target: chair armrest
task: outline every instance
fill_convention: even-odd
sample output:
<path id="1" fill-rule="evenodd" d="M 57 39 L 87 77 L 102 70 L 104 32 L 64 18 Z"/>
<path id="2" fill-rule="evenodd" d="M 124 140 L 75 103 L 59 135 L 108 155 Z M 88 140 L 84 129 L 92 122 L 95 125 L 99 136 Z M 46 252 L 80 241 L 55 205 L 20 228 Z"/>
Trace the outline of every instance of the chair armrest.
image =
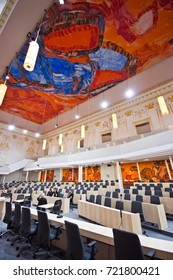
<path id="1" fill-rule="evenodd" d="M 154 259 L 155 253 L 157 253 L 153 250 L 149 250 L 146 254 L 144 254 L 145 257 L 149 259 Z"/>
<path id="2" fill-rule="evenodd" d="M 91 241 L 86 245 L 90 248 L 92 247 L 95 246 L 96 242 L 97 241 L 93 240 Z"/>

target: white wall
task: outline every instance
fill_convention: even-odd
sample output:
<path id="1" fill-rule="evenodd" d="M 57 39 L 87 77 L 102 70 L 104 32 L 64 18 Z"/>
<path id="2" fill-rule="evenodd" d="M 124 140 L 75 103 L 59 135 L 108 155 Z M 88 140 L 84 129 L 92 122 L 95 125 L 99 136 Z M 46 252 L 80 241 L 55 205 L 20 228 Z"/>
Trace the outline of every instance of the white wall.
<path id="1" fill-rule="evenodd" d="M 4 183 L 9 183 L 13 181 L 13 180 L 18 181 L 22 180 L 22 175 L 21 177 L 22 173 L 22 170 L 17 170 L 19 171 L 13 172 L 5 176 L 5 180 Z"/>
<path id="2" fill-rule="evenodd" d="M 110 166 L 109 166 L 106 164 L 102 164 L 101 167 L 101 179 L 104 180 L 110 180 L 108 181 L 112 180 L 116 180 L 117 178 L 115 171 L 115 167 L 114 165 Z"/>

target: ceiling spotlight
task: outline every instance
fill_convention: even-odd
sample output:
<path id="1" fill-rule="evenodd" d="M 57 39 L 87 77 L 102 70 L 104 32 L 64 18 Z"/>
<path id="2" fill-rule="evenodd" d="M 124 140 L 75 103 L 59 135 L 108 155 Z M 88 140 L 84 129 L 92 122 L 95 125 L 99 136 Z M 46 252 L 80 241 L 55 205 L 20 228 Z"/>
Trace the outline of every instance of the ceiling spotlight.
<path id="1" fill-rule="evenodd" d="M 130 89 L 129 88 L 126 92 L 126 97 L 130 98 L 134 95 L 134 91 Z"/>
<path id="2" fill-rule="evenodd" d="M 40 133 L 36 132 L 38 133 L 35 133 L 35 136 L 36 138 L 40 137 Z"/>
<path id="3" fill-rule="evenodd" d="M 55 128 L 58 128 L 58 124 L 55 124 Z"/>
<path id="4" fill-rule="evenodd" d="M 13 129 L 14 131 L 15 127 L 14 125 L 10 125 L 9 124 L 8 129 L 12 131 Z"/>
<path id="5" fill-rule="evenodd" d="M 25 129 L 23 130 L 23 134 L 27 134 L 28 131 Z"/>
<path id="6" fill-rule="evenodd" d="M 108 107 L 108 103 L 105 101 L 104 100 L 101 104 L 101 107 L 104 109 Z"/>
<path id="7" fill-rule="evenodd" d="M 80 117 L 77 113 L 75 116 L 76 119 L 79 119 Z"/>
<path id="8" fill-rule="evenodd" d="M 60 5 L 61 4 L 64 4 L 64 0 L 59 0 Z"/>

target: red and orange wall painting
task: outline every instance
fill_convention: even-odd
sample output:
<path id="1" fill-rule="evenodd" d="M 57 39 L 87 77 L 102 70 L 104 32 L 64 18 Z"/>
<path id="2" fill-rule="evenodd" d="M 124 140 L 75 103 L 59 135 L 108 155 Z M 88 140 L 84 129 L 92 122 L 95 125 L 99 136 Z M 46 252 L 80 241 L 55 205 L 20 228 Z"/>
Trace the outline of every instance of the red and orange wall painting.
<path id="1" fill-rule="evenodd" d="M 101 179 L 101 177 L 100 166 L 93 166 L 91 167 L 86 167 L 86 171 L 85 174 L 86 178 L 84 178 L 88 181 L 100 181 Z"/>
<path id="2" fill-rule="evenodd" d="M 47 170 L 46 179 L 47 182 L 52 182 L 54 178 L 54 170 Z"/>
<path id="3" fill-rule="evenodd" d="M 159 160 L 161 161 L 155 161 L 139 162 L 138 164 L 139 168 L 140 176 L 139 176 L 136 163 L 132 163 L 122 164 L 121 165 L 122 176 L 123 182 L 128 182 L 139 181 L 139 179 L 140 177 L 142 181 L 147 182 L 151 180 L 155 182 L 160 182 L 158 181 L 163 180 L 166 182 L 170 180 L 169 177 L 166 165 L 164 160 Z M 168 166 L 170 171 L 171 177 L 173 176 L 173 171 L 169 162 L 168 161 Z"/>
<path id="4" fill-rule="evenodd" d="M 166 161 L 161 160 L 159 161 L 141 162 L 139 164 L 139 168 L 142 182 L 143 181 L 148 181 L 152 180 L 155 182 L 159 182 L 160 180 L 169 181 L 169 177 L 165 162 Z"/>
<path id="5" fill-rule="evenodd" d="M 78 168 L 74 168 L 74 172 L 73 170 L 74 174 L 73 181 L 74 181 L 76 185 L 78 182 Z"/>
<path id="6" fill-rule="evenodd" d="M 63 169 L 62 180 L 64 182 L 72 182 L 73 180 L 73 170 L 71 169 Z"/>
<path id="7" fill-rule="evenodd" d="M 129 163 L 125 164 L 121 164 L 121 166 L 122 178 L 125 185 L 128 181 L 128 184 L 132 184 L 133 181 L 138 181 L 139 179 L 138 171 L 137 168 L 137 164 L 135 163 Z"/>
<path id="8" fill-rule="evenodd" d="M 44 182 L 45 175 L 45 171 L 43 169 L 40 173 L 40 181 L 43 182 Z"/>

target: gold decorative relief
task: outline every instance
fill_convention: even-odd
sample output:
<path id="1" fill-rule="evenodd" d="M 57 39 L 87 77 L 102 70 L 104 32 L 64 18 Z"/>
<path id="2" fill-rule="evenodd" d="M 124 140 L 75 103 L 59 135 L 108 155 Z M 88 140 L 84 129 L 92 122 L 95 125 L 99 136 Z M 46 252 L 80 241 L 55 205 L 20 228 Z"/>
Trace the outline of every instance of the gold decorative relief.
<path id="1" fill-rule="evenodd" d="M 85 130 L 87 131 L 89 127 L 88 124 L 86 127 L 85 125 Z"/>
<path id="2" fill-rule="evenodd" d="M 19 137 L 16 135 L 12 135 L 13 140 L 14 139 L 17 139 Z"/>
<path id="3" fill-rule="evenodd" d="M 136 111 L 134 113 L 135 117 L 140 118 L 144 117 L 145 116 L 145 112 L 142 108 L 142 110 Z"/>
<path id="4" fill-rule="evenodd" d="M 35 153 L 34 148 L 35 147 L 31 146 L 26 150 L 26 154 L 31 157 L 32 155 L 33 157 Z"/>
<path id="5" fill-rule="evenodd" d="M 0 150 L 7 151 L 10 149 L 9 143 L 7 142 L 1 142 L 0 145 Z"/>
<path id="6" fill-rule="evenodd" d="M 95 125 L 96 127 L 100 126 L 100 122 L 96 122 Z"/>
<path id="7" fill-rule="evenodd" d="M 173 102 L 173 95 L 168 98 L 170 101 L 171 102 Z"/>
<path id="8" fill-rule="evenodd" d="M 75 130 L 74 129 L 73 134 L 77 134 L 77 130 Z"/>
<path id="9" fill-rule="evenodd" d="M 108 127 L 108 123 L 109 122 L 105 121 L 104 120 L 103 127 Z"/>
<path id="10" fill-rule="evenodd" d="M 127 117 L 132 115 L 132 111 L 131 110 L 126 112 L 125 113 L 126 118 Z"/>
<path id="11" fill-rule="evenodd" d="M 25 142 L 28 142 L 30 140 L 28 139 L 30 138 L 26 137 L 24 138 Z"/>
<path id="12" fill-rule="evenodd" d="M 146 105 L 147 109 L 153 109 L 155 107 L 154 103 L 150 103 Z"/>
<path id="13" fill-rule="evenodd" d="M 68 133 L 67 134 L 66 132 L 65 137 L 68 137 Z"/>
<path id="14" fill-rule="evenodd" d="M 52 138 L 48 140 L 50 141 L 49 142 L 51 143 L 52 142 Z"/>

